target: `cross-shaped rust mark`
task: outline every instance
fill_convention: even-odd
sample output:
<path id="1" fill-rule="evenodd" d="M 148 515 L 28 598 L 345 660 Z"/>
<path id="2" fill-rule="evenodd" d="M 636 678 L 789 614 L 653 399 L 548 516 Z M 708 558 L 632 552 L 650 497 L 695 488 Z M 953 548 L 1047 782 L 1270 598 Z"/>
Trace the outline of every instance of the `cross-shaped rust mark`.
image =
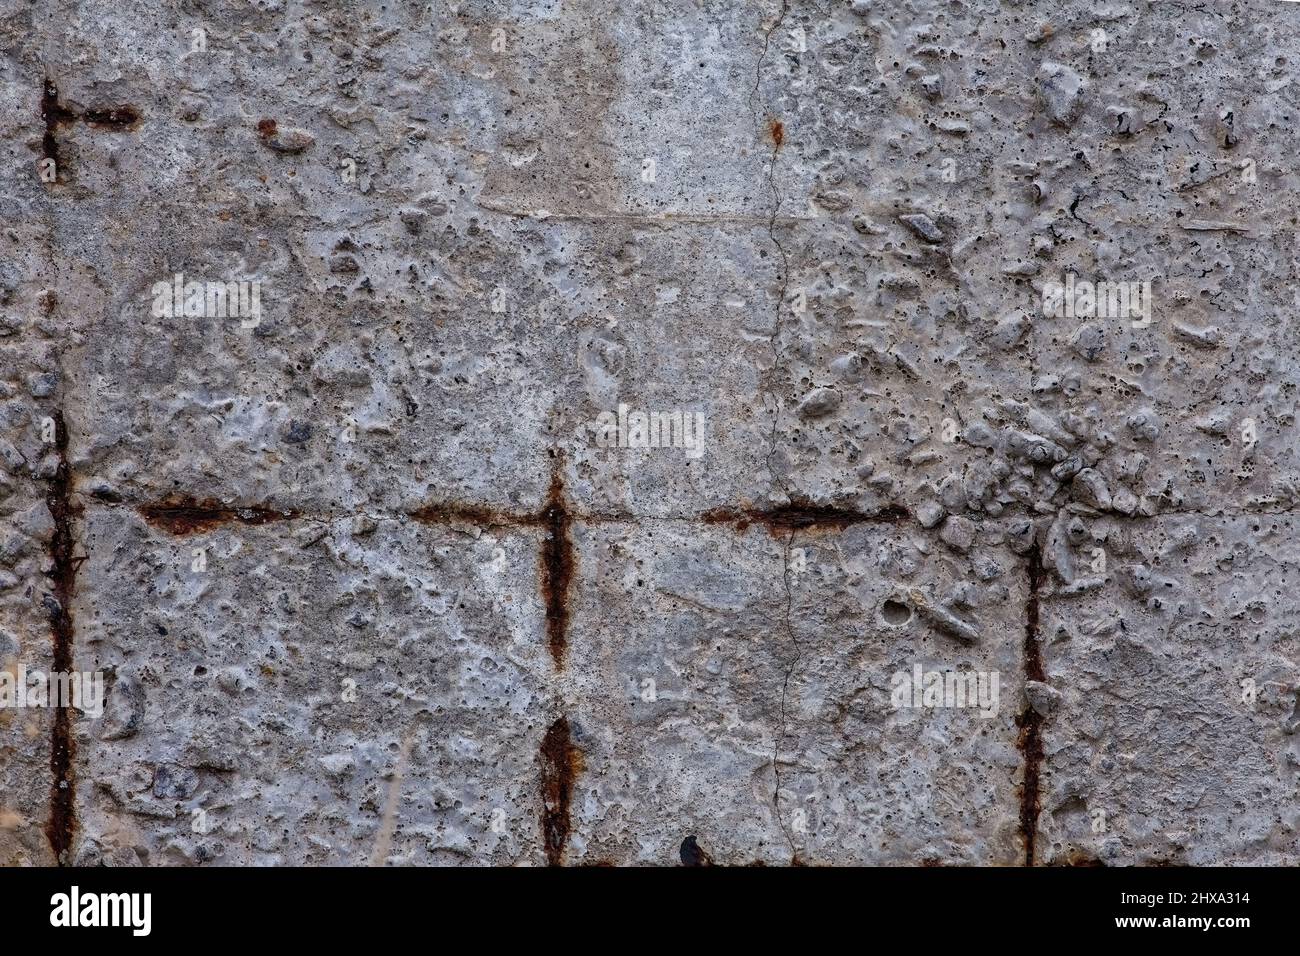
<path id="1" fill-rule="evenodd" d="M 430 525 L 468 524 L 484 527 L 540 528 L 538 565 L 541 595 L 544 604 L 548 647 L 557 671 L 563 669 L 571 616 L 570 595 L 578 564 L 572 533 L 573 524 L 632 521 L 633 515 L 573 511 L 566 500 L 560 461 L 553 469 L 546 500 L 537 511 L 521 512 L 483 504 L 458 502 L 431 503 L 406 514 L 411 520 Z M 540 746 L 540 834 L 548 863 L 562 866 L 571 823 L 569 806 L 582 762 L 581 750 L 574 744 L 569 719 L 561 715 L 550 724 Z M 732 526 L 742 533 L 755 524 L 766 528 L 774 537 L 784 538 L 796 531 L 839 530 L 861 523 L 897 523 L 910 515 L 897 504 L 873 511 L 814 504 L 804 499 L 777 507 L 761 508 L 748 504 L 705 511 L 689 519 L 703 524 Z M 259 525 L 313 516 L 300 511 L 261 504 L 229 505 L 214 500 L 175 497 L 135 506 L 146 522 L 175 536 L 202 533 L 227 524 Z"/>
<path id="2" fill-rule="evenodd" d="M 61 103 L 58 87 L 49 76 L 44 78 L 40 103 L 40 114 L 43 125 L 42 146 L 42 158 L 54 162 L 54 182 L 59 182 L 58 176 L 62 167 L 59 156 L 58 130 L 62 126 L 81 120 L 94 129 L 106 129 L 112 131 L 134 130 L 138 125 L 142 114 L 134 107 L 126 104 L 88 108 L 81 114 Z"/>

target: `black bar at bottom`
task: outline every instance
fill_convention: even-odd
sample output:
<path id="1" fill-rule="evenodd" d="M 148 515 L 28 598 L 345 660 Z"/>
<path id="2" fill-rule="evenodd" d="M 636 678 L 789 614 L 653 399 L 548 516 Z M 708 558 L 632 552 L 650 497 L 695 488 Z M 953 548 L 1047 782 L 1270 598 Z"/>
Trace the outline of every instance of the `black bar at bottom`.
<path id="1" fill-rule="evenodd" d="M 0 898 L 6 902 L 3 939 L 13 953 L 31 936 L 76 936 L 79 943 L 106 940 L 216 945 L 284 938 L 295 945 L 372 946 L 386 937 L 414 936 L 450 948 L 467 931 L 480 942 L 499 943 L 516 934 L 538 946 L 549 939 L 622 925 L 629 936 L 602 937 L 610 947 L 659 938 L 667 945 L 680 946 L 685 932 L 733 941 L 753 932 L 765 943 L 790 933 L 803 943 L 855 936 L 863 943 L 897 934 L 929 940 L 1034 940 L 1084 941 L 1100 937 L 1187 941 L 1192 935 L 1228 945 L 1261 929 L 1280 932 L 1294 925 L 1295 869 L 690 869 L 459 870 L 199 868 L 195 869 L 0 870 Z"/>

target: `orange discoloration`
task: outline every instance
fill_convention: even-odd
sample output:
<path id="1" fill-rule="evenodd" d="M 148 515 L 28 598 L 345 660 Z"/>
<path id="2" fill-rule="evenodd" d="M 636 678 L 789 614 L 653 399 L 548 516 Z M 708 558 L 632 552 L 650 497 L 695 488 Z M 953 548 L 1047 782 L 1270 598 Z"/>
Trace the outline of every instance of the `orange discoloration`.
<path id="1" fill-rule="evenodd" d="M 827 505 L 817 505 L 797 499 L 787 505 L 768 509 L 746 508 L 715 508 L 703 514 L 701 519 L 708 524 L 732 524 L 743 531 L 753 524 L 762 524 L 773 536 L 794 530 L 840 530 L 856 524 L 871 523 L 895 523 L 908 517 L 908 512 L 900 506 L 890 505 L 878 511 L 867 512 Z"/>
<path id="2" fill-rule="evenodd" d="M 68 432 L 61 411 L 53 414 L 58 464 L 45 501 L 54 522 L 54 532 L 49 547 L 52 568 L 49 572 L 53 594 L 44 602 L 50 618 L 53 641 L 52 665 L 56 672 L 71 673 L 73 668 L 74 628 L 71 608 L 79 559 L 75 558 L 73 525 L 80 509 L 73 501 L 74 482 L 67 456 Z M 68 865 L 75 829 L 75 737 L 70 709 L 61 706 L 55 709 L 51 745 L 50 766 L 52 777 L 50 817 L 44 829 L 58 865 Z"/>
<path id="3" fill-rule="evenodd" d="M 583 768 L 582 755 L 572 744 L 570 727 L 566 717 L 559 717 L 548 729 L 540 749 L 542 803 L 541 826 L 543 843 L 548 863 L 553 866 L 561 866 L 571 826 L 570 808 L 575 780 Z"/>
<path id="4" fill-rule="evenodd" d="M 297 512 L 257 506 L 247 507 L 230 507 L 211 499 L 199 500 L 174 498 L 163 502 L 141 506 L 138 511 L 148 523 L 175 535 L 185 535 L 203 532 L 227 523 L 238 523 L 248 525 L 259 525 L 281 520 L 287 520 L 297 517 Z"/>
<path id="5" fill-rule="evenodd" d="M 570 534 L 572 519 L 565 502 L 562 482 L 557 469 L 553 477 L 547 503 L 539 516 L 540 522 L 546 531 L 546 538 L 542 544 L 541 565 L 542 593 L 545 601 L 548 642 L 553 659 L 557 667 L 563 667 L 569 616 L 569 593 L 576 566 L 576 554 Z"/>
<path id="6" fill-rule="evenodd" d="M 1024 848 L 1024 862 L 1027 867 L 1035 865 L 1037 825 L 1041 809 L 1040 782 L 1040 770 L 1044 755 L 1042 732 L 1043 717 L 1030 706 L 1026 706 L 1016 720 L 1019 728 L 1018 745 L 1025 759 L 1021 791 L 1020 825 Z M 1026 608 L 1026 622 L 1024 642 L 1025 679 L 1042 682 L 1047 680 L 1039 640 L 1039 592 L 1044 573 L 1039 545 L 1035 543 L 1028 555 L 1029 590 Z"/>

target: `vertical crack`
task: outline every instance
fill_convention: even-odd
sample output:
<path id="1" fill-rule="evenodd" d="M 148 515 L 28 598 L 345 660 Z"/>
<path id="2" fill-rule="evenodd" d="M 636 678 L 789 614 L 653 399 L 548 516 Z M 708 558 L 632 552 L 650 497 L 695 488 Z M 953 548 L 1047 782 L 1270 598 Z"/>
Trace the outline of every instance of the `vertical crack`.
<path id="1" fill-rule="evenodd" d="M 781 406 L 779 387 L 779 374 L 781 367 L 781 349 L 782 311 L 788 291 L 789 279 L 789 264 L 787 252 L 777 236 L 776 223 L 782 201 L 775 179 L 775 171 L 777 160 L 784 138 L 784 127 L 779 121 L 773 120 L 771 126 L 771 133 L 774 144 L 768 167 L 768 183 L 773 199 L 767 230 L 769 238 L 777 250 L 780 261 L 780 282 L 775 304 L 773 333 L 770 343 L 773 357 L 772 374 L 774 382 L 774 396 L 773 419 L 769 438 L 770 446 L 767 461 L 769 472 L 775 482 L 784 486 L 784 480 L 780 478 L 773 464 L 776 455 Z"/>
<path id="2" fill-rule="evenodd" d="M 773 332 L 770 341 L 772 353 L 772 379 L 776 379 L 780 364 L 781 311 L 788 291 L 789 267 L 787 252 L 777 236 L 776 224 L 783 201 L 775 178 L 776 165 L 785 136 L 785 126 L 780 120 L 774 118 L 762 124 L 755 103 L 759 95 L 763 69 L 773 36 L 783 23 L 788 12 L 788 0 L 782 0 L 781 10 L 776 20 L 764 35 L 763 45 L 755 70 L 755 80 L 749 96 L 749 105 L 756 127 L 766 134 L 772 143 L 772 153 L 767 165 L 767 185 L 772 197 L 767 226 L 768 237 L 776 249 L 780 262 L 780 282 L 775 304 Z M 772 426 L 769 437 L 768 469 L 775 483 L 784 485 L 772 463 L 776 453 L 781 404 L 779 389 L 770 389 L 774 401 Z"/>
<path id="3" fill-rule="evenodd" d="M 783 555 L 783 582 L 786 598 L 783 622 L 786 634 L 794 649 L 792 659 L 785 671 L 781 692 L 778 731 L 774 742 L 773 761 L 774 785 L 773 805 L 776 818 L 791 852 L 791 865 L 799 865 L 798 850 L 782 816 L 780 804 L 782 788 L 780 750 L 786 736 L 787 716 L 787 700 L 790 681 L 800 662 L 800 650 L 793 623 L 793 593 L 790 577 L 790 554 L 795 532 L 792 528 L 785 540 Z"/>
<path id="4" fill-rule="evenodd" d="M 755 74 L 755 80 L 748 99 L 751 113 L 757 118 L 757 114 L 754 108 L 754 102 L 758 95 L 761 82 L 762 71 L 769 49 L 772 36 L 782 24 L 788 11 L 788 0 L 782 0 L 782 7 L 777 19 L 769 29 L 764 33 L 763 46 L 756 65 Z"/>
<path id="5" fill-rule="evenodd" d="M 783 200 L 776 182 L 776 166 L 785 137 L 785 124 L 775 117 L 762 125 L 755 103 L 759 95 L 763 69 L 773 36 L 783 23 L 788 12 L 788 0 L 782 0 L 780 14 L 764 35 L 763 47 L 756 65 L 754 84 L 749 97 L 750 110 L 756 126 L 766 133 L 773 146 L 767 166 L 767 185 L 772 198 L 767 225 L 768 238 L 776 249 L 780 265 L 779 286 L 774 305 L 773 332 L 769 342 L 772 353 L 771 379 L 774 387 L 769 388 L 773 401 L 772 420 L 766 464 L 773 483 L 787 493 L 786 483 L 779 475 L 775 465 L 781 409 L 780 383 L 782 310 L 788 292 L 789 276 L 789 261 L 787 253 L 777 234 L 777 221 Z M 794 648 L 793 655 L 783 677 L 779 713 L 779 724 L 774 742 L 772 762 L 774 782 L 773 807 L 776 820 L 791 851 L 791 865 L 799 865 L 798 850 L 781 812 L 782 781 L 780 751 L 786 735 L 788 694 L 791 679 L 800 662 L 799 648 L 792 621 L 793 593 L 790 578 L 790 555 L 795 529 L 791 528 L 785 540 L 783 555 L 783 582 L 786 599 L 783 624 L 787 637 Z"/>
<path id="6" fill-rule="evenodd" d="M 78 562 L 74 555 L 74 522 L 80 511 L 72 501 L 74 482 L 67 456 L 68 434 L 61 410 L 53 414 L 58 464 L 47 494 L 46 503 L 55 525 L 50 547 L 52 593 L 43 599 L 50 619 L 53 641 L 52 670 L 57 673 L 70 674 L 73 664 L 74 630 L 71 608 Z M 50 815 L 45 831 L 59 865 L 67 865 L 75 828 L 75 745 L 68 702 L 63 701 L 54 710 L 50 762 L 52 785 Z"/>
<path id="7" fill-rule="evenodd" d="M 1040 805 L 1040 770 L 1044 754 L 1042 736 L 1043 717 L 1027 703 L 1016 721 L 1020 730 L 1018 745 L 1023 755 L 1023 773 L 1021 789 L 1020 829 L 1024 847 L 1024 866 L 1035 865 L 1035 848 Z M 1044 572 L 1040 546 L 1036 540 L 1027 554 L 1028 590 L 1025 615 L 1024 660 L 1024 678 L 1028 681 L 1046 682 L 1046 676 L 1042 659 L 1039 629 L 1039 593 Z"/>

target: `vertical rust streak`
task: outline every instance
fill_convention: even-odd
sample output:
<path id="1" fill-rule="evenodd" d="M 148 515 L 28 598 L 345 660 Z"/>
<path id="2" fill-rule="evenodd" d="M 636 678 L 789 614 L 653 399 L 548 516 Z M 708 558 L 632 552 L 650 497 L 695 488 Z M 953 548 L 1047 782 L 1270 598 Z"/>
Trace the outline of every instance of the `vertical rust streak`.
<path id="1" fill-rule="evenodd" d="M 1035 847 L 1040 805 L 1040 769 L 1044 754 L 1042 736 L 1043 717 L 1027 704 L 1017 720 L 1020 731 L 1018 743 L 1023 755 L 1024 767 L 1021 791 L 1020 826 L 1025 855 L 1024 864 L 1029 867 L 1035 865 Z M 1024 645 L 1024 676 L 1026 680 L 1045 682 L 1046 676 L 1042 659 L 1039 631 L 1039 592 L 1043 575 L 1042 557 L 1039 545 L 1035 542 L 1028 554 L 1028 588 Z"/>
<path id="2" fill-rule="evenodd" d="M 572 519 L 565 502 L 562 481 L 558 468 L 552 478 L 548 500 L 539 517 L 539 523 L 544 527 L 546 536 L 542 544 L 541 563 L 542 592 L 545 604 L 548 644 L 557 668 L 563 668 L 569 617 L 569 591 L 576 564 L 570 530 Z"/>
<path id="3" fill-rule="evenodd" d="M 76 118 L 75 114 L 61 105 L 57 88 L 52 79 L 45 77 L 43 83 L 41 103 L 41 116 L 44 127 L 42 142 L 42 158 L 55 160 L 56 177 L 59 167 L 57 131 L 59 126 Z"/>
<path id="4" fill-rule="evenodd" d="M 68 434 L 62 412 L 54 412 L 55 436 L 58 465 L 47 494 L 46 503 L 55 524 L 50 546 L 52 595 L 45 597 L 45 605 L 50 617 L 53 642 L 53 670 L 57 673 L 70 673 L 73 668 L 74 629 L 70 604 L 74 595 L 77 564 L 73 554 L 75 537 L 73 527 L 80 510 L 72 502 L 74 483 L 67 457 Z M 70 709 L 61 705 L 54 710 L 50 763 L 52 782 L 50 817 L 46 825 L 46 834 L 59 865 L 67 865 L 75 828 L 75 776 L 74 771 L 75 743 L 72 731 Z"/>
<path id="5" fill-rule="evenodd" d="M 561 866 L 571 826 L 570 807 L 574 782 L 582 766 L 581 754 L 572 744 L 569 724 L 566 717 L 560 717 L 551 724 L 543 740 L 540 752 L 542 803 L 541 830 L 544 849 L 549 866 Z"/>

